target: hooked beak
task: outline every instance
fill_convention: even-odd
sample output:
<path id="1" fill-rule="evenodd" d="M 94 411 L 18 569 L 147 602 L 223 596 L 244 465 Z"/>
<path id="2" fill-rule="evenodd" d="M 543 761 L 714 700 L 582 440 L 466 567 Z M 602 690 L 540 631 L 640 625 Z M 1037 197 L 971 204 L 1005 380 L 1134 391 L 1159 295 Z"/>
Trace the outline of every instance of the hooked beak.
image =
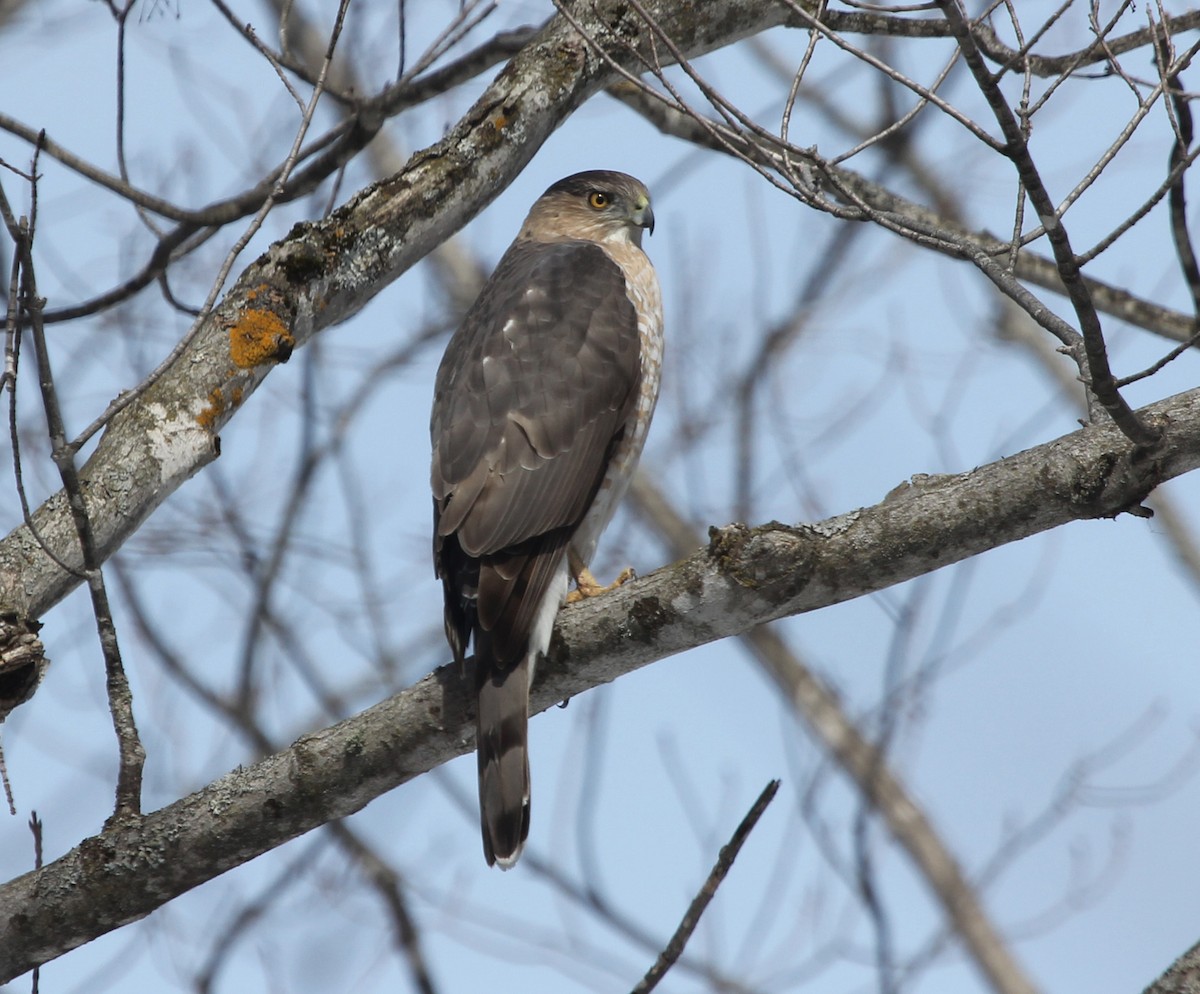
<path id="1" fill-rule="evenodd" d="M 654 212 L 648 200 L 644 204 L 639 204 L 637 209 L 633 215 L 633 220 L 635 224 L 653 234 L 655 223 Z"/>

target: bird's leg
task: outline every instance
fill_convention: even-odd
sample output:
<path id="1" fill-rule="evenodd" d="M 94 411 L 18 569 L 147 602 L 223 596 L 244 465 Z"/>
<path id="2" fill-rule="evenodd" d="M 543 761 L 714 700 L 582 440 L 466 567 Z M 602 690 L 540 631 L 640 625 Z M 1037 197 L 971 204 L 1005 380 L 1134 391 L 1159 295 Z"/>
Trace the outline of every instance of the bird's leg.
<path id="1" fill-rule="evenodd" d="M 580 561 L 572 550 L 568 554 L 569 569 L 576 584 L 576 589 L 567 594 L 566 603 L 570 604 L 608 592 L 626 583 L 636 575 L 632 567 L 628 567 L 620 573 L 614 582 L 606 586 L 599 583 L 585 564 Z"/>

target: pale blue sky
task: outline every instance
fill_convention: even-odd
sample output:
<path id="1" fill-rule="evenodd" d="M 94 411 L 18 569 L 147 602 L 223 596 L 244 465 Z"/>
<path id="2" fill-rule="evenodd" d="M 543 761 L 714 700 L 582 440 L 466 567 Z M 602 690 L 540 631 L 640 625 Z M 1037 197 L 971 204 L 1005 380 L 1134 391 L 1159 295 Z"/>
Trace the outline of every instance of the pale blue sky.
<path id="1" fill-rule="evenodd" d="M 1200 936 L 1194 851 L 1200 781 L 1188 775 L 1143 798 L 1197 744 L 1196 588 L 1182 580 L 1158 522 L 1126 517 L 1069 526 L 905 586 L 780 625 L 789 642 L 865 718 L 878 706 L 898 614 L 918 607 L 904 672 L 935 665 L 939 677 L 908 702 L 895 764 L 969 873 L 981 871 L 1009 829 L 1039 816 L 1079 760 L 1136 730 L 1062 825 L 1018 859 L 986 894 L 986 905 L 1043 991 L 1138 992 Z M 576 993 L 626 990 L 654 960 L 545 886 L 532 863 L 558 861 L 573 878 L 594 863 L 603 895 L 659 941 L 669 936 L 720 847 L 769 778 L 784 784 L 693 940 L 692 954 L 758 991 L 861 991 L 873 988 L 871 931 L 802 819 L 803 794 L 823 759 L 737 643 L 719 643 L 664 661 L 533 720 L 534 811 L 528 861 L 507 875 L 483 865 L 474 811 L 474 759 L 467 757 L 377 800 L 351 822 L 412 882 L 412 902 L 438 989 Z M 778 427 L 760 438 L 754 520 L 803 521 L 873 503 L 912 473 L 959 472 L 1072 430 L 1076 414 L 1022 352 L 989 336 L 997 298 L 974 271 L 872 231 L 861 238 L 808 319 L 803 345 L 770 373 Z M 570 119 L 502 196 L 463 231 L 464 244 L 490 266 L 511 238 L 528 204 L 556 178 L 585 167 L 623 168 L 651 186 L 659 226 L 647 246 L 662 275 L 670 338 L 663 398 L 643 464 L 702 526 L 732 520 L 734 423 L 726 379 L 745 365 L 767 324 L 783 315 L 839 224 L 770 189 L 745 168 L 662 137 L 619 104 L 599 96 Z M 242 646 L 245 585 L 230 579 L 231 543 L 206 525 L 221 484 L 265 535 L 294 470 L 306 381 L 321 409 L 354 393 L 362 370 L 439 314 L 427 267 L 418 267 L 271 378 L 222 435 L 222 458 L 175 495 L 134 542 L 127 563 L 174 644 L 214 687 L 231 686 Z M 448 657 L 440 635 L 440 591 L 428 562 L 427 415 L 440 341 L 386 382 L 347 443 L 368 518 L 391 667 L 382 676 L 362 617 L 333 618 L 356 603 L 343 550 L 356 515 L 332 473 L 301 530 L 321 559 L 298 559 L 278 598 L 351 712 L 418 678 Z M 194 206 L 236 190 L 285 153 L 296 111 L 273 75 L 204 3 L 179 1 L 129 23 L 129 163 L 136 183 Z M 45 819 L 47 860 L 99 829 L 110 810 L 114 757 L 99 654 L 79 592 L 43 619 L 53 667 L 40 693 L 4 727 L 4 750 L 20 813 L 0 820 L 0 874 L 5 880 L 30 866 L 29 810 Z M 225 966 L 217 991 L 407 991 L 377 899 L 324 847 L 315 875 L 291 888 Z M 113 170 L 114 27 L 102 4 L 44 0 L 0 32 L 0 86 L 7 113 Z M 151 917 L 57 960 L 42 970 L 43 990 L 147 992 L 182 989 L 230 913 L 315 844 L 310 835 L 194 891 Z M 87 296 L 138 267 L 151 240 L 126 207 L 43 159 L 37 277 L 52 307 Z M 207 715 L 141 649 L 120 597 L 116 612 L 148 752 L 146 807 L 158 807 L 254 756 L 252 748 Z M 54 332 L 75 429 L 165 353 L 187 325 L 150 290 L 120 320 Z M 1115 80 L 1083 89 L 1047 111 L 1035 147 L 1059 198 L 1102 149 L 1115 114 L 1128 115 L 1129 93 Z M 973 224 L 1003 233 L 1011 224 L 1014 180 L 942 119 L 921 131 L 928 164 L 967 199 Z M 1124 197 L 1157 183 L 1165 168 L 1167 130 L 1160 107 L 1106 182 L 1067 216 L 1081 248 L 1123 217 Z M 1097 265 L 1094 274 L 1180 308 L 1187 305 L 1156 211 Z M 940 918 L 904 858 L 883 844 L 876 851 L 900 954 L 920 947 Z M 282 744 L 327 721 L 278 653 L 266 660 L 267 726 Z M 778 120 L 778 88 L 744 48 L 702 61 L 710 78 L 766 122 Z M 388 131 L 411 150 L 438 137 L 467 107 L 490 73 Z M 643 573 L 667 561 L 659 543 L 624 515 L 601 546 L 601 572 L 629 561 Z M 873 90 L 823 46 L 809 74 L 852 114 L 866 114 Z M 858 800 L 827 770 L 816 809 L 844 856 Z M 1108 322 L 1117 367 L 1130 373 L 1166 351 L 1159 339 Z M 919 979 L 921 994 L 983 990 L 974 971 L 954 953 Z M 220 238 L 186 263 L 175 290 L 195 302 L 227 241 Z M 1138 404 L 1194 385 L 1193 357 L 1128 393 Z M 328 189 L 280 211 L 240 264 L 328 199 Z M 810 114 L 797 115 L 792 138 L 830 153 L 847 142 Z M 362 47 L 381 61 L 374 83 L 393 73 L 395 48 L 385 20 Z M 413 52 L 455 5 L 441 2 L 413 12 Z M 677 433 L 688 415 L 714 423 L 700 452 L 684 454 Z M 36 495 L 54 478 L 45 455 L 26 447 L 26 478 Z M 808 974 L 803 963 L 837 936 L 846 960 Z M 547 4 L 506 4 L 495 23 L 540 21 Z M 797 32 L 766 39 L 795 62 L 807 38 Z M 1182 510 L 1196 506 L 1196 479 L 1165 488 Z M 0 157 L 23 168 L 29 149 L 0 134 Z M 680 970 L 659 989 L 678 993 L 707 989 Z M 0 524 L 16 520 L 16 501 L 4 483 Z M 356 166 L 343 182 L 339 203 L 366 181 Z M 32 379 L 24 380 L 23 412 L 34 419 Z M 260 7 L 237 8 L 270 36 Z M 17 203 L 22 187 L 6 172 L 0 182 Z M 156 537 L 182 543 L 156 555 Z M 861 405 L 837 434 L 828 426 Z"/>

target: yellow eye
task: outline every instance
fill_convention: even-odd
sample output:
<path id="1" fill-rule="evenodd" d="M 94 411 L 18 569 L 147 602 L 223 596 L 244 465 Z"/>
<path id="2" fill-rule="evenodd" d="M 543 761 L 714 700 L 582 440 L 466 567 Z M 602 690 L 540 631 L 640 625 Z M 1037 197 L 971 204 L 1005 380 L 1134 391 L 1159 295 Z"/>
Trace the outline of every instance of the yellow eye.
<path id="1" fill-rule="evenodd" d="M 589 194 L 588 202 L 593 209 L 600 210 L 609 205 L 610 201 L 609 195 L 600 191 L 594 191 Z"/>

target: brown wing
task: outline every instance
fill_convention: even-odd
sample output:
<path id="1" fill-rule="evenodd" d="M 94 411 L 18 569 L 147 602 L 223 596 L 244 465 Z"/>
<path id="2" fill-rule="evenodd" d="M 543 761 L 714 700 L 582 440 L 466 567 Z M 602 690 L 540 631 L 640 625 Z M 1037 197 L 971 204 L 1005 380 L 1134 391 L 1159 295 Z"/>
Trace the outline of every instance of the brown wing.
<path id="1" fill-rule="evenodd" d="M 613 446 L 632 412 L 639 373 L 639 341 L 635 309 L 626 295 L 622 272 L 597 245 L 583 242 L 543 243 L 522 240 L 510 248 L 450 342 L 437 375 L 432 420 L 435 566 L 445 585 L 448 635 L 460 660 L 471 634 L 491 665 L 506 671 L 524 656 L 533 619 L 573 532 L 596 496 Z"/>

